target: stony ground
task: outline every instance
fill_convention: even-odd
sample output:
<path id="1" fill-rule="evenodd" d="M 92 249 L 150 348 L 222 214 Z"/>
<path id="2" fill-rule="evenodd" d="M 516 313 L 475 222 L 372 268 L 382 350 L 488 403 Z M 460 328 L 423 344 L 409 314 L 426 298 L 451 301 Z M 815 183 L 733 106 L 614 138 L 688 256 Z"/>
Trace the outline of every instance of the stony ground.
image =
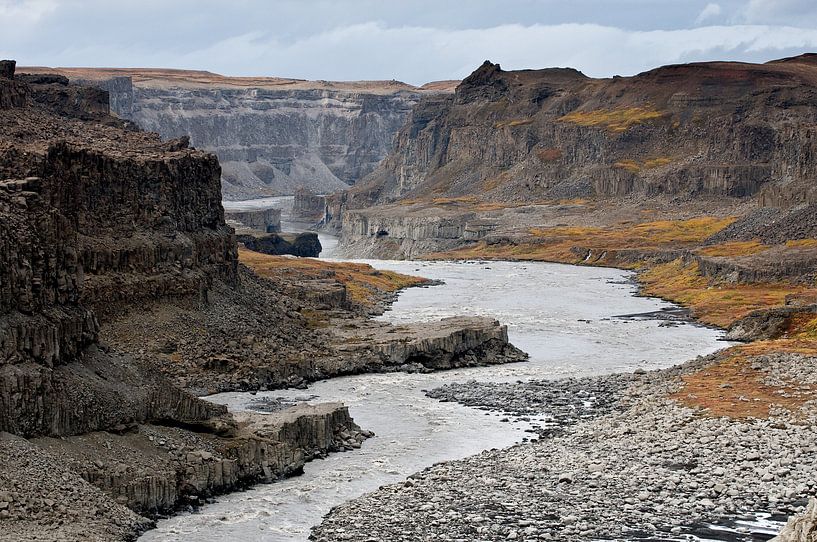
<path id="1" fill-rule="evenodd" d="M 669 397 L 681 387 L 680 377 L 709 367 L 718 359 L 713 356 L 667 370 L 628 376 L 610 376 L 565 382 L 562 395 L 553 383 L 480 384 L 472 383 L 432 391 L 432 395 L 518 414 L 564 412 L 579 396 L 615 395 L 615 401 L 595 399 L 600 409 L 586 408 L 582 416 L 562 416 L 562 433 L 508 449 L 488 451 L 464 460 L 435 465 L 399 484 L 390 486 L 334 509 L 312 535 L 314 541 L 523 540 L 668 539 L 686 533 L 691 525 L 756 511 L 789 514 L 799 510 L 807 496 L 817 491 L 817 429 L 814 425 L 816 409 L 813 401 L 794 411 L 771 406 L 769 418 L 718 418 L 680 404 Z M 817 359 L 792 354 L 756 359 L 753 363 L 766 375 L 765 384 L 790 383 L 792 376 L 809 383 L 817 374 Z"/>

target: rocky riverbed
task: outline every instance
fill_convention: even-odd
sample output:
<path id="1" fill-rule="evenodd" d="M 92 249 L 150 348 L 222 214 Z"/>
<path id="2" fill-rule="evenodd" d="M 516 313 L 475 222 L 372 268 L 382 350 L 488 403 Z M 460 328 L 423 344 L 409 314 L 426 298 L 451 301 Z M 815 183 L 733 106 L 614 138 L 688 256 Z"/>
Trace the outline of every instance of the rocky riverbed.
<path id="1" fill-rule="evenodd" d="M 772 406 L 767 417 L 742 419 L 708 416 L 675 400 L 684 378 L 707 370 L 719 361 L 717 354 L 665 370 L 545 383 L 467 383 L 430 391 L 432 396 L 514 415 L 552 414 L 562 431 L 506 450 L 491 450 L 463 460 L 434 465 L 408 479 L 338 507 L 311 534 L 314 541 L 361 540 L 680 540 L 705 524 L 734 525 L 726 540 L 768 539 L 768 534 L 752 534 L 749 526 L 735 526 L 734 519 L 762 512 L 785 516 L 799 511 L 816 489 L 814 474 L 817 463 L 817 434 L 813 422 L 817 410 L 813 401 L 803 401 L 802 408 L 789 410 Z M 817 359 L 789 354 L 752 358 L 751 365 L 764 386 L 791 385 L 806 388 L 817 378 Z M 760 401 L 750 395 L 736 401 Z M 581 406 L 569 413 L 578 400 Z"/>

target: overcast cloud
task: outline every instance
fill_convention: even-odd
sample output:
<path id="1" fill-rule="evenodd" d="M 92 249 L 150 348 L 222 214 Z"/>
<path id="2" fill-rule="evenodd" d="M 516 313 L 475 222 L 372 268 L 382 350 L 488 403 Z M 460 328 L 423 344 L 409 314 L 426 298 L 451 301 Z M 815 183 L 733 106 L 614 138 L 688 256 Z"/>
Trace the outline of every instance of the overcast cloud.
<path id="1" fill-rule="evenodd" d="M 457 0 L 277 0 L 273 1 L 153 0 L 0 0 L 0 58 L 14 58 L 22 65 L 146 67 L 166 67 L 207 70 L 229 75 L 268 75 L 318 79 L 397 79 L 417 84 L 433 80 L 463 78 L 487 58 L 507 68 L 574 67 L 591 76 L 629 75 L 667 63 L 719 59 L 761 61 L 817 50 L 817 1 L 811 0 L 620 0 Z"/>

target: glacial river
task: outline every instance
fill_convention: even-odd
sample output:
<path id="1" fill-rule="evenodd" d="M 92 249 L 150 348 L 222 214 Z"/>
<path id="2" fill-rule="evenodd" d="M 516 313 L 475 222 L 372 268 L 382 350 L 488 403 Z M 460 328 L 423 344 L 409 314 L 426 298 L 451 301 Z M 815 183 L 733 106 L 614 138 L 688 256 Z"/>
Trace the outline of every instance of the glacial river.
<path id="1" fill-rule="evenodd" d="M 657 319 L 620 317 L 672 308 L 659 299 L 638 297 L 629 273 L 612 269 L 579 267 L 541 263 L 491 262 L 423 262 L 369 261 L 373 266 L 443 280 L 443 286 L 408 289 L 382 318 L 390 322 L 427 321 L 458 314 L 489 315 L 508 325 L 511 342 L 531 354 L 528 362 L 501 366 L 456 370 L 431 374 L 389 374 L 348 377 L 315 383 L 306 390 L 281 390 L 256 394 L 224 393 L 209 398 L 234 410 L 249 409 L 262 397 L 300 399 L 312 402 L 344 401 L 358 425 L 377 433 L 358 450 L 338 454 L 306 464 L 304 475 L 224 497 L 192 514 L 185 514 L 159 522 L 157 529 L 142 536 L 141 541 L 306 541 L 310 531 L 333 506 L 403 478 L 436 462 L 464 457 L 487 449 L 512 445 L 529 436 L 526 423 L 501 423 L 501 417 L 474 409 L 428 399 L 422 391 L 448 383 L 469 380 L 507 380 L 562 377 L 665 367 L 724 347 L 719 331 L 686 323 L 666 327 Z M 331 253 L 333 240 L 321 239 Z"/>

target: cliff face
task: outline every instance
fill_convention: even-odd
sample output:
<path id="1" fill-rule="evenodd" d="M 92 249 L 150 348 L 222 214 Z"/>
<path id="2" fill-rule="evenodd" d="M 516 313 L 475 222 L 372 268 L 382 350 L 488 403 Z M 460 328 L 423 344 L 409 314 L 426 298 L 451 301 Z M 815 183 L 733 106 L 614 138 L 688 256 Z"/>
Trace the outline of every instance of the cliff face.
<path id="1" fill-rule="evenodd" d="M 362 82 L 338 83 L 269 78 L 228 78 L 209 73 L 166 70 L 85 70 L 60 69 L 50 71 L 68 76 L 72 81 L 105 89 L 110 93 L 112 110 L 121 117 L 133 121 L 145 130 L 158 132 L 164 139 L 188 136 L 194 146 L 214 152 L 222 163 L 224 196 L 231 199 L 294 193 L 300 186 L 321 194 L 345 188 L 371 172 L 391 149 L 393 138 L 422 94 L 433 92 L 396 82 Z"/>
<path id="2" fill-rule="evenodd" d="M 380 168 L 352 190 L 346 199 L 357 199 L 357 207 L 403 199 L 475 196 L 488 201 L 515 202 L 583 198 L 659 197 L 664 196 L 699 199 L 754 198 L 763 205 L 790 206 L 817 201 L 814 124 L 817 119 L 817 61 L 813 55 L 807 55 L 761 65 L 721 62 L 668 66 L 627 78 L 591 79 L 572 69 L 505 72 L 488 61 L 460 84 L 453 95 L 424 96 L 399 133 L 393 151 Z"/>
<path id="3" fill-rule="evenodd" d="M 197 423 L 223 413 L 223 408 L 197 399 L 171 385 L 147 365 L 98 347 L 98 313 L 127 310 L 148 298 L 205 295 L 213 279 L 235 282 L 237 259 L 232 231 L 224 223 L 219 191 L 219 167 L 214 156 L 186 148 L 185 142 L 161 142 L 155 135 L 123 131 L 121 121 L 107 116 L 105 96 L 94 90 L 69 87 L 65 81 L 15 81 L 12 68 L 0 80 L 0 95 L 23 95 L 23 100 L 5 100 L 0 116 L 0 180 L 0 224 L 0 430 L 22 435 L 69 435 L 154 419 L 174 420 L 181 423 Z M 85 123 L 76 116 L 96 118 L 100 123 Z M 77 103 L 89 105 L 79 116 Z"/>

